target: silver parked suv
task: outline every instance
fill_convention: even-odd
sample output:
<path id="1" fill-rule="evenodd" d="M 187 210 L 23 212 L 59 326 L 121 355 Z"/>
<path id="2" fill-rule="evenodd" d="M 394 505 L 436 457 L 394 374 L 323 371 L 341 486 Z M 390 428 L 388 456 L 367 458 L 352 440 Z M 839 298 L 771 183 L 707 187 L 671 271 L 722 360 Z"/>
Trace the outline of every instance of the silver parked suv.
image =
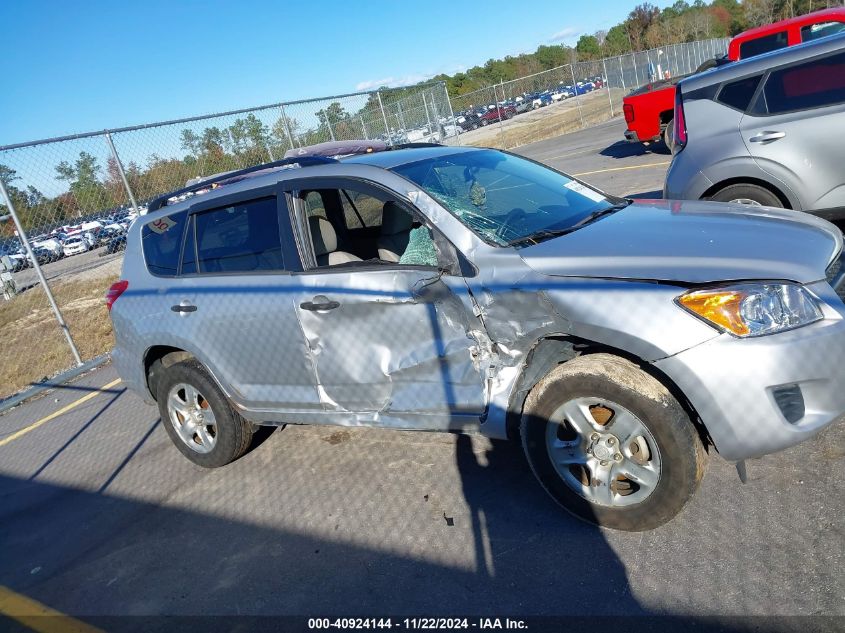
<path id="1" fill-rule="evenodd" d="M 716 201 L 746 203 L 808 211 L 829 219 L 845 219 L 845 34 L 839 34 L 738 62 L 685 79 L 678 86 L 676 101 L 674 156 L 665 182 L 664 197 L 671 199 L 708 199 Z"/>
<path id="2" fill-rule="evenodd" d="M 478 431 L 494 439 L 520 438 L 533 472 L 555 500 L 579 517 L 626 531 L 652 528 L 672 518 L 695 493 L 710 449 L 733 461 L 777 451 L 814 435 L 845 413 L 845 306 L 826 277 L 843 250 L 841 231 L 821 219 L 770 209 L 734 208 L 702 202 L 634 202 L 609 196 L 575 179 L 524 158 L 492 149 L 432 146 L 391 149 L 371 144 L 362 153 L 337 159 L 318 156 L 319 146 L 302 156 L 214 178 L 161 198 L 129 230 L 122 275 L 107 296 L 117 341 L 113 359 L 127 385 L 157 407 L 178 450 L 200 466 L 221 467 L 246 452 L 255 426 L 306 423 L 439 431 Z"/>

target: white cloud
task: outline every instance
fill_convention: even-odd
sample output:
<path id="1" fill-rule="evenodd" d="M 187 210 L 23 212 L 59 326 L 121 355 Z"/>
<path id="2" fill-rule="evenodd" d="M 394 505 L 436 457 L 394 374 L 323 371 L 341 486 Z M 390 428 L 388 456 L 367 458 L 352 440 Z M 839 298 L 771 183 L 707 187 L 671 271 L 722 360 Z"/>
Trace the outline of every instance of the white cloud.
<path id="1" fill-rule="evenodd" d="M 579 29 L 572 27 L 567 27 L 557 32 L 550 37 L 550 41 L 554 42 L 558 42 L 572 37 L 579 34 Z"/>
<path id="2" fill-rule="evenodd" d="M 397 78 L 392 76 L 379 79 L 361 81 L 355 86 L 356 90 L 361 91 L 372 90 L 383 86 L 392 87 L 402 87 L 411 85 L 428 80 L 435 75 L 434 73 L 426 74 L 416 73 Z"/>

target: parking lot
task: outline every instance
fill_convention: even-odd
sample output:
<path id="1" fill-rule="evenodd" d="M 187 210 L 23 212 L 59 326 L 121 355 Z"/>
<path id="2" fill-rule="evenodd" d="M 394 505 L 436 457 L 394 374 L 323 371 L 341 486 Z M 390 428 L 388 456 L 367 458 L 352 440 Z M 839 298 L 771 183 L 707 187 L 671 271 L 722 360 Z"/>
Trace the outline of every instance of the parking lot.
<path id="1" fill-rule="evenodd" d="M 748 464 L 748 483 L 741 484 L 734 467 L 713 454 L 699 493 L 677 519 L 653 531 L 637 534 L 607 531 L 578 521 L 556 507 L 535 481 L 517 445 L 478 437 L 354 428 L 291 426 L 263 434 L 250 454 L 223 469 L 208 471 L 191 464 L 171 445 L 156 411 L 124 388 L 111 365 L 0 416 L 0 585 L 61 612 L 101 625 L 98 615 L 474 615 L 687 616 L 845 616 L 845 527 L 841 473 L 845 472 L 845 425 L 837 424 L 809 442 Z M 519 148 L 518 152 L 579 177 L 617 195 L 658 198 L 670 156 L 624 143 L 620 118 L 588 129 Z M 823 621 L 738 619 L 727 624 L 736 630 L 817 629 Z M 81 266 L 114 265 L 94 253 L 76 258 Z"/>

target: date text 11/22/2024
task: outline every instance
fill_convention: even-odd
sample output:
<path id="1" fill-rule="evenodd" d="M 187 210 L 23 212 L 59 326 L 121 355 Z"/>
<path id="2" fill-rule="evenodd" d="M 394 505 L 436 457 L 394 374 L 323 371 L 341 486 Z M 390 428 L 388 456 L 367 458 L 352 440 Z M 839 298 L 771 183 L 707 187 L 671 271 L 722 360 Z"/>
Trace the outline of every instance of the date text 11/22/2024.
<path id="1" fill-rule="evenodd" d="M 416 618 L 403 618 L 399 619 L 385 618 L 308 618 L 308 629 L 315 630 L 323 630 L 342 629 L 346 630 L 363 629 L 377 629 L 440 630 L 462 629 L 467 630 L 473 629 L 484 630 L 524 630 L 528 628 L 525 620 L 506 618 L 461 618 L 420 617 Z"/>

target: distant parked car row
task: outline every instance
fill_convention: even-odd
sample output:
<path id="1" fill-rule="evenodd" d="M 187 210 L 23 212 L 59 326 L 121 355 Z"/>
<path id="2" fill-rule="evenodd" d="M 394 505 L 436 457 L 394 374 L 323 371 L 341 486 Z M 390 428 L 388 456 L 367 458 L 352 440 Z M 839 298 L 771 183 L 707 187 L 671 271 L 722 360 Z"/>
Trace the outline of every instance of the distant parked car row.
<path id="1" fill-rule="evenodd" d="M 585 94 L 605 86 L 605 79 L 600 76 L 586 78 L 571 85 L 559 84 L 541 91 L 527 92 L 514 98 L 483 106 L 470 108 L 457 113 L 455 121 L 462 131 L 474 130 L 489 124 L 512 118 L 518 114 L 541 108 L 566 99 Z"/>
<path id="2" fill-rule="evenodd" d="M 126 212 L 102 216 L 99 220 L 90 220 L 74 225 L 64 225 L 49 232 L 29 236 L 30 243 L 35 260 L 41 265 L 51 263 L 66 257 L 81 254 L 102 246 L 110 246 L 113 241 L 125 235 L 130 224 L 137 216 L 133 213 Z M 19 240 L 15 240 L 0 245 L 0 256 L 6 256 L 6 264 L 12 272 L 18 272 L 34 265 Z M 110 252 L 115 252 L 121 248 L 114 248 Z"/>

